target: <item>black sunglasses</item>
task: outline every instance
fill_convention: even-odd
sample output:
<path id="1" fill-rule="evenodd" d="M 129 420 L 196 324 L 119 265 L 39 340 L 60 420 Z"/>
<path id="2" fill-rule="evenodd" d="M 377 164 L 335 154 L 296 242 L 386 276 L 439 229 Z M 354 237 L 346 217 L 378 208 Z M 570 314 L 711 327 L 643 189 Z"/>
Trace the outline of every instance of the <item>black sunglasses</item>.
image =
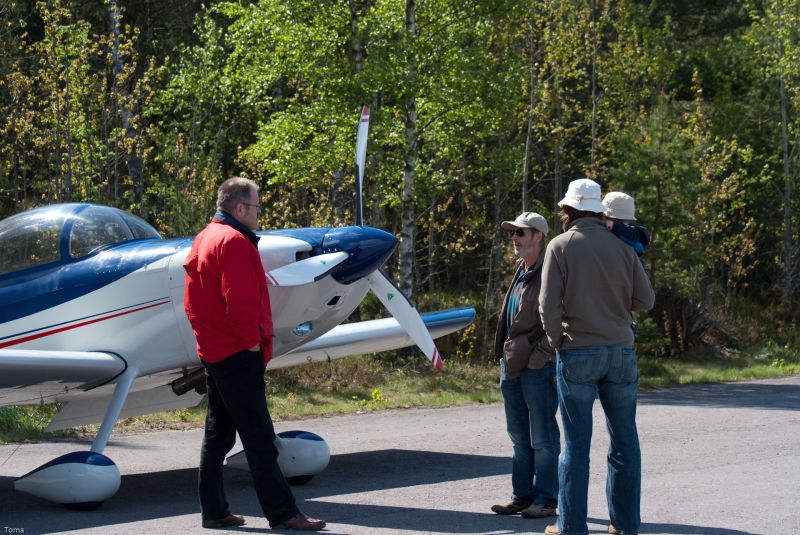
<path id="1" fill-rule="evenodd" d="M 515 235 L 519 237 L 523 237 L 525 234 L 525 229 L 518 228 L 513 231 L 513 235 Z"/>

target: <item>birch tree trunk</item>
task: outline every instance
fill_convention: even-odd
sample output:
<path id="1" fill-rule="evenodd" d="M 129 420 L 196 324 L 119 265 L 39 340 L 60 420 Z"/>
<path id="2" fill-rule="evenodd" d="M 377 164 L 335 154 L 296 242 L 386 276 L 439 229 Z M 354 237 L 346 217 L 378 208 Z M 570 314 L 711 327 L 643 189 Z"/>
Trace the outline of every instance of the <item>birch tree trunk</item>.
<path id="1" fill-rule="evenodd" d="M 530 48 L 529 55 L 529 105 L 524 158 L 522 175 L 522 212 L 528 211 L 528 198 L 530 167 L 531 153 L 533 141 L 533 130 L 532 126 L 534 114 L 535 100 L 536 76 L 536 62 L 537 48 L 532 34 L 529 43 Z M 530 33 L 533 34 L 533 28 Z"/>
<path id="2" fill-rule="evenodd" d="M 406 140 L 407 144 L 403 177 L 403 185 L 400 242 L 399 247 L 399 286 L 402 292 L 411 300 L 413 293 L 415 221 L 414 207 L 415 173 L 417 154 L 417 133 L 416 82 L 418 65 L 413 45 L 417 35 L 417 28 L 415 14 L 415 0 L 406 0 L 405 19 L 405 25 L 408 41 L 412 49 L 408 50 L 407 85 L 408 94 L 405 101 L 406 113 L 405 118 Z"/>
<path id="3" fill-rule="evenodd" d="M 350 24 L 350 38 L 349 57 L 351 67 L 356 75 L 360 74 L 363 69 L 364 56 L 359 31 L 359 8 L 362 3 L 358 0 L 349 0 Z M 334 178 L 333 197 L 335 224 L 338 225 L 355 224 L 355 208 L 353 221 L 346 221 L 345 216 L 345 206 L 350 198 L 355 202 L 356 191 L 349 192 L 344 190 L 346 171 L 341 169 L 334 172 Z M 332 135 L 331 142 L 332 149 L 335 144 L 336 140 Z M 357 184 L 357 179 L 353 184 Z M 362 183 L 362 188 L 366 188 Z M 364 224 L 368 224 L 365 220 Z"/>

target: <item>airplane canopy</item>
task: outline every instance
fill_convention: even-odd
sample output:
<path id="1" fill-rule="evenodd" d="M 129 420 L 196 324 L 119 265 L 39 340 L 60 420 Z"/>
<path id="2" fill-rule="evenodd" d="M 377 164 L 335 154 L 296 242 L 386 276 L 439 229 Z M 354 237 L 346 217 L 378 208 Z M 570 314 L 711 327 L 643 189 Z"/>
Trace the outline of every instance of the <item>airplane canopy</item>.
<path id="1" fill-rule="evenodd" d="M 0 221 L 0 275 L 55 263 L 64 263 L 87 256 L 108 246 L 140 239 L 161 238 L 158 232 L 145 221 L 131 214 L 115 208 L 97 205 L 72 203 L 52 205 L 23 212 Z"/>

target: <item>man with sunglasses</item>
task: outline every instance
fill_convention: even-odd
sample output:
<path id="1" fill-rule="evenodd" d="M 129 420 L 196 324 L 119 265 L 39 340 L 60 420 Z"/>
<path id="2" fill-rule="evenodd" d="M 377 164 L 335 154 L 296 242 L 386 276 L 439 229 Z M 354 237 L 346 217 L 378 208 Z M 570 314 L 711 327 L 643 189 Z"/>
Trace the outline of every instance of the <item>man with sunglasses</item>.
<path id="1" fill-rule="evenodd" d="M 223 529 L 244 525 L 245 518 L 230 513 L 223 486 L 223 461 L 234 444 L 237 432 L 241 439 L 261 507 L 271 527 L 281 529 L 321 530 L 326 522 L 307 517 L 297 508 L 293 494 L 278 465 L 274 430 L 265 397 L 264 369 L 271 357 L 273 329 L 267 281 L 257 245 L 259 239 L 253 231 L 258 228 L 260 205 L 257 185 L 249 179 L 233 176 L 218 188 L 217 211 L 209 225 L 198 234 L 183 265 L 186 275 L 184 306 L 197 341 L 197 353 L 205 368 L 208 405 L 199 472 L 199 492 L 203 528 Z"/>
<path id="2" fill-rule="evenodd" d="M 513 221 L 503 221 L 501 228 L 512 231 L 511 237 L 517 261 L 513 279 L 504 299 L 497 328 L 494 354 L 500 365 L 500 387 L 503 395 L 508 433 L 513 445 L 511 501 L 503 505 L 495 505 L 490 509 L 499 515 L 518 514 L 528 518 L 542 518 L 556 515 L 558 488 L 558 458 L 560 451 L 560 436 L 556 416 L 558 402 L 555 384 L 555 352 L 550 346 L 541 321 L 538 299 L 541 285 L 541 274 L 548 224 L 544 217 L 534 212 L 524 212 Z"/>

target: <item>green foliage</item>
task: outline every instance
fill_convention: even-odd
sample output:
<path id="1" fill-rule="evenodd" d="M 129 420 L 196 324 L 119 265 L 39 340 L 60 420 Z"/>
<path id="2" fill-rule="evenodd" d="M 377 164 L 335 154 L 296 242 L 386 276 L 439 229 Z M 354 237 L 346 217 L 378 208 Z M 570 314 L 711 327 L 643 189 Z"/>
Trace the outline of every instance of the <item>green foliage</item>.
<path id="1" fill-rule="evenodd" d="M 370 399 L 361 399 L 357 396 L 352 396 L 353 402 L 359 409 L 366 409 L 373 410 L 383 408 L 387 405 L 388 399 L 383 396 L 380 389 L 376 387 L 371 390 Z"/>
<path id="2" fill-rule="evenodd" d="M 428 1 L 414 3 L 416 29 L 407 27 L 405 1 L 281 0 L 126 3 L 116 33 L 108 21 L 113 2 L 98 6 L 70 0 L 12 0 L 0 8 L 0 217 L 45 203 L 84 200 L 111 204 L 140 213 L 168 237 L 197 233 L 213 211 L 216 186 L 229 175 L 244 174 L 261 183 L 264 228 L 348 224 L 354 221 L 354 142 L 358 110 L 366 103 L 372 111 L 365 189 L 365 221 L 399 235 L 409 231 L 402 209 L 411 209 L 414 300 L 422 311 L 453 303 L 477 306 L 479 318 L 472 327 L 445 343 L 446 356 L 472 361 L 486 358 L 507 261 L 497 225 L 520 211 L 522 199 L 551 220 L 568 181 L 584 174 L 636 198 L 640 222 L 650 230 L 653 241 L 644 259 L 657 289 L 703 306 L 702 312 L 727 325 L 741 323 L 749 306 L 781 302 L 785 309 L 771 321 L 788 331 L 798 316 L 798 252 L 797 151 L 800 120 L 800 29 L 797 1 L 671 2 L 518 0 Z M 641 319 L 639 338 L 644 353 L 660 355 L 677 340 L 665 341 L 661 318 Z M 404 201 L 404 175 L 414 177 L 414 196 Z M 369 302 L 360 309 L 363 317 L 373 316 Z M 413 101 L 417 120 L 408 117 Z"/>
<path id="3" fill-rule="evenodd" d="M 0 442 L 5 441 L 19 441 L 40 436 L 46 426 L 55 414 L 57 409 L 52 405 L 32 405 L 30 406 L 22 406 L 0 407 Z"/>

